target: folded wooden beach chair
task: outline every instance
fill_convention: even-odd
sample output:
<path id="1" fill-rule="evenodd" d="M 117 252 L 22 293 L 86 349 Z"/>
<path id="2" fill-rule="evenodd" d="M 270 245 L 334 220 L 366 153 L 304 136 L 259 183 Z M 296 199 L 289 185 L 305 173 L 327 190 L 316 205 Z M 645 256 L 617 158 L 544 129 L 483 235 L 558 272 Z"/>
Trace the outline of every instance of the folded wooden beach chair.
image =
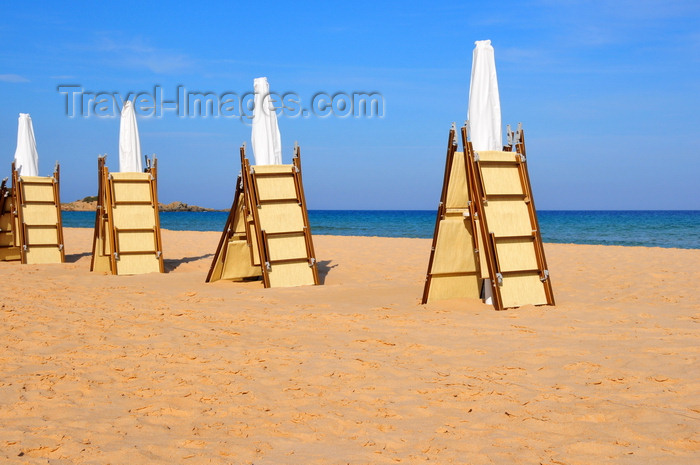
<path id="1" fill-rule="evenodd" d="M 157 191 L 157 159 L 153 157 L 152 162 L 148 161 L 145 172 L 128 172 L 110 173 L 105 163 L 105 155 L 98 158 L 98 195 L 91 266 L 91 271 L 107 272 L 117 275 L 130 275 L 164 271 Z"/>
<path id="2" fill-rule="evenodd" d="M 65 257 L 60 196 L 60 166 L 56 163 L 53 175 L 48 177 L 36 176 L 20 176 L 14 165 L 12 167 L 12 187 L 7 187 L 5 179 L 0 190 L 0 260 L 19 260 L 24 264 L 64 263 Z"/>
<path id="3" fill-rule="evenodd" d="M 443 186 L 438 210 L 430 256 L 422 300 L 423 304 L 435 300 L 459 298 L 479 298 L 482 284 L 476 234 L 478 230 L 475 222 L 476 212 L 473 200 L 473 188 L 469 185 L 473 178 L 469 173 L 471 167 L 465 152 L 458 152 L 454 123 L 449 133 Z"/>
<path id="4" fill-rule="evenodd" d="M 292 165 L 251 165 L 246 157 L 245 144 L 240 148 L 241 164 L 241 173 L 238 178 L 233 203 L 207 277 L 206 283 L 222 279 L 237 280 L 261 276 L 265 287 L 284 287 L 320 284 L 302 182 L 299 145 L 295 145 Z"/>
<path id="5" fill-rule="evenodd" d="M 513 133 L 508 125 L 508 144 L 503 151 L 474 151 L 467 137 L 467 128 L 462 128 L 464 149 L 472 166 L 473 184 L 479 209 L 479 223 L 492 286 L 495 309 L 502 309 L 530 304 L 537 305 L 554 305 L 554 298 L 538 222 L 527 166 L 524 133 L 520 124 L 517 131 Z"/>
<path id="6" fill-rule="evenodd" d="M 493 297 L 493 305 L 498 310 L 530 304 L 537 305 L 554 305 L 554 299 L 528 174 L 523 130 L 520 126 L 515 134 L 508 128 L 508 145 L 501 151 L 474 151 L 465 126 L 461 131 L 464 152 L 456 152 L 453 128 L 450 132 L 445 178 L 422 301 L 426 303 L 433 300 L 462 297 L 478 298 L 482 280 L 479 263 L 485 263 Z"/>

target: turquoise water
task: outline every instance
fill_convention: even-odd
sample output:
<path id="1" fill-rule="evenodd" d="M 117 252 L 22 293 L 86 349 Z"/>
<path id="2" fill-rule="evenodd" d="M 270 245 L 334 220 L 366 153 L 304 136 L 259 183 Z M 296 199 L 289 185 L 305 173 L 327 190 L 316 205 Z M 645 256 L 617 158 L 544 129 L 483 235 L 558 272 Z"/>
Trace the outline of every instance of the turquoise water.
<path id="1" fill-rule="evenodd" d="M 700 211 L 539 211 L 538 215 L 543 241 L 549 243 L 567 243 L 700 249 Z M 308 212 L 313 234 L 398 237 L 432 238 L 436 211 L 347 211 L 316 210 Z M 160 218 L 163 229 L 177 230 L 222 231 L 228 212 L 162 212 Z M 65 227 L 94 227 L 95 214 L 91 212 L 63 212 L 63 221 Z"/>

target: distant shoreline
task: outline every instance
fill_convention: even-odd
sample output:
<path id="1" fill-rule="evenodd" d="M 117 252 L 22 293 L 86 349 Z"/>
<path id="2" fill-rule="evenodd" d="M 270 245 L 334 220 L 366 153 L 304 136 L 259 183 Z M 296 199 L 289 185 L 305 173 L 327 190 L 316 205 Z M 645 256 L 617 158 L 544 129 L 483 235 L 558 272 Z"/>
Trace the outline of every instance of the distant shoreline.
<path id="1" fill-rule="evenodd" d="M 164 212 L 207 212 L 228 211 L 226 210 L 222 210 L 202 207 L 194 205 L 190 205 L 183 202 L 176 201 L 168 204 L 159 203 L 159 211 Z M 84 199 L 68 203 L 64 203 L 60 206 L 62 211 L 95 211 L 97 206 L 97 200 L 91 200 L 87 201 Z"/>

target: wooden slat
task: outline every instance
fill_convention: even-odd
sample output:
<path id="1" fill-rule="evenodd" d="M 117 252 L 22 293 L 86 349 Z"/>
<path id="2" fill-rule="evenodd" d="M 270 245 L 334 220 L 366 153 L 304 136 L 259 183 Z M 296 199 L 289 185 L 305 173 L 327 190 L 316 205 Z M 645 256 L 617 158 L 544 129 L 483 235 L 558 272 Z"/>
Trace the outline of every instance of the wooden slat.
<path id="1" fill-rule="evenodd" d="M 222 263 L 223 268 L 220 279 L 239 280 L 247 278 L 262 276 L 260 266 L 254 266 L 251 261 L 250 247 L 246 240 L 233 240 L 227 242 L 227 246 L 228 250 L 226 256 L 226 261 Z"/>
<path id="2" fill-rule="evenodd" d="M 481 281 L 477 275 L 469 274 L 462 276 L 449 276 L 433 275 L 431 279 L 431 283 L 427 300 L 430 301 L 450 299 L 478 299 L 481 291 Z"/>
<path id="3" fill-rule="evenodd" d="M 303 233 L 300 235 L 296 234 L 288 235 L 282 235 L 272 236 L 266 235 L 266 244 L 268 252 L 269 261 L 274 261 L 292 259 L 307 259 L 307 253 L 305 241 Z"/>
<path id="4" fill-rule="evenodd" d="M 25 252 L 25 263 L 28 264 L 62 263 L 62 258 L 61 251 L 54 246 L 49 247 L 41 246 L 33 246 Z"/>
<path id="5" fill-rule="evenodd" d="M 470 193 L 467 184 L 466 170 L 464 152 L 455 152 L 452 157 L 452 160 L 446 197 L 445 204 L 447 211 L 454 209 L 459 210 L 460 213 L 466 210 L 470 201 Z"/>
<path id="6" fill-rule="evenodd" d="M 454 218 L 447 218 L 441 221 L 440 224 L 433 265 L 431 272 L 433 274 L 463 272 L 476 272 L 479 267 L 474 253 L 474 249 L 471 226 L 462 216 Z"/>
<path id="7" fill-rule="evenodd" d="M 518 307 L 526 304 L 537 305 L 544 305 L 549 303 L 545 292 L 545 288 L 539 277 L 539 272 L 536 271 L 532 272 L 525 272 L 503 277 L 502 283 L 499 287 L 502 298 L 502 304 L 503 308 L 507 308 Z"/>
<path id="8" fill-rule="evenodd" d="M 273 204 L 263 205 L 258 210 L 261 230 L 271 233 L 285 232 L 303 229 L 304 225 L 300 207 L 296 204 L 283 203 L 281 204 Z"/>
<path id="9" fill-rule="evenodd" d="M 33 225 L 31 226 L 25 225 L 25 235 L 27 243 L 33 247 L 38 246 L 45 246 L 50 245 L 57 248 L 60 243 L 58 235 L 58 229 L 57 225 Z"/>
<path id="10" fill-rule="evenodd" d="M 537 270 L 539 266 L 536 255 L 532 237 L 528 239 L 503 239 L 505 238 L 496 239 L 496 247 L 499 258 L 500 272 L 503 273 L 520 270 Z"/>
<path id="11" fill-rule="evenodd" d="M 527 205 L 521 200 L 490 200 L 483 206 L 483 210 L 488 222 L 488 232 L 493 233 L 498 237 L 508 236 L 529 235 L 532 233 L 532 227 L 529 216 Z"/>
<path id="12" fill-rule="evenodd" d="M 282 164 L 278 165 L 255 165 L 254 169 L 257 174 L 262 176 L 280 174 L 289 174 L 292 172 L 293 166 L 292 164 Z"/>
<path id="13" fill-rule="evenodd" d="M 270 176 L 256 176 L 256 180 L 258 185 L 258 199 L 259 203 L 283 200 L 291 200 L 298 202 L 294 179 L 290 171 L 289 173 L 277 174 Z"/>
<path id="14" fill-rule="evenodd" d="M 150 254 L 119 254 L 119 257 L 117 261 L 117 275 L 132 275 L 148 273 L 156 273 L 160 272 L 160 259 L 154 254 L 148 253 Z"/>
<path id="15" fill-rule="evenodd" d="M 517 153 L 508 151 L 487 151 L 483 150 L 476 153 L 479 161 L 487 164 L 491 163 L 496 164 L 500 162 L 507 163 L 516 163 L 520 161 Z"/>
<path id="16" fill-rule="evenodd" d="M 269 287 L 290 287 L 306 285 L 312 285 L 316 284 L 314 279 L 313 272 L 307 261 L 297 263 L 282 263 L 271 266 L 271 269 L 268 273 L 270 282 Z"/>

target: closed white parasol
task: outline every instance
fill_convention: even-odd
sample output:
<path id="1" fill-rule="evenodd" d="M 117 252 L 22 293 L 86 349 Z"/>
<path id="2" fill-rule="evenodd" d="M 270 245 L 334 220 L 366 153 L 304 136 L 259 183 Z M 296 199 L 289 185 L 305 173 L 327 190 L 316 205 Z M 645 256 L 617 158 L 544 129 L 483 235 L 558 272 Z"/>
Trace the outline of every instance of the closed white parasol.
<path id="1" fill-rule="evenodd" d="M 17 147 L 14 157 L 15 168 L 18 172 L 19 176 L 38 176 L 38 155 L 31 117 L 29 114 L 20 113 L 18 123 Z"/>
<path id="2" fill-rule="evenodd" d="M 494 54 L 494 50 L 490 40 L 475 41 L 475 48 L 473 52 L 473 58 L 469 96 L 468 115 L 470 139 L 475 151 L 484 150 L 502 150 L 501 110 Z"/>
<path id="3" fill-rule="evenodd" d="M 254 78 L 254 90 L 255 94 L 251 141 L 256 165 L 267 165 L 282 164 L 281 147 L 281 137 L 277 121 L 277 116 L 269 94 L 269 84 L 266 77 Z"/>
<path id="4" fill-rule="evenodd" d="M 135 115 L 132 102 L 126 101 L 122 110 L 121 115 L 119 138 L 119 172 L 143 172 L 143 166 L 139 134 Z"/>

